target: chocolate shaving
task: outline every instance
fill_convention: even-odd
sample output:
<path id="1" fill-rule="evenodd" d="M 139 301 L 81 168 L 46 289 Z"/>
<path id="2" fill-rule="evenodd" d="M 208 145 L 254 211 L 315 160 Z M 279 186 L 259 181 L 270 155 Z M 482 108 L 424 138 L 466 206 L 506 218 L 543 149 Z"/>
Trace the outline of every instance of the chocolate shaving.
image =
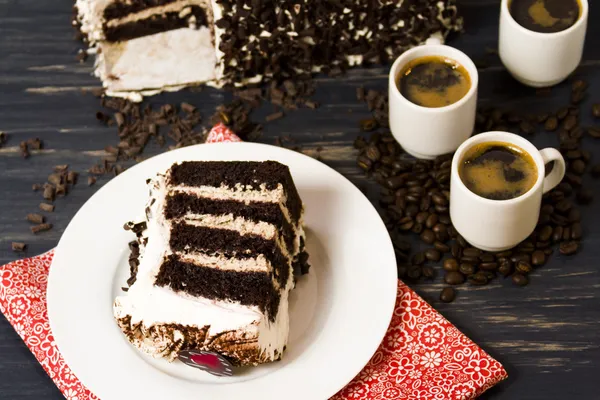
<path id="1" fill-rule="evenodd" d="M 31 214 L 27 214 L 26 219 L 30 222 L 37 224 L 41 224 L 45 222 L 45 218 L 43 215 L 35 213 L 29 213 Z"/>
<path id="2" fill-rule="evenodd" d="M 16 252 L 22 252 L 26 250 L 27 246 L 28 245 L 22 242 L 12 242 L 11 245 L 12 250 Z"/>
<path id="3" fill-rule="evenodd" d="M 55 206 L 51 204 L 45 203 L 40 203 L 39 208 L 43 211 L 49 212 L 53 212 L 55 208 Z"/>
<path id="4" fill-rule="evenodd" d="M 32 233 L 36 234 L 40 232 L 47 231 L 51 229 L 52 229 L 52 224 L 48 223 L 44 223 L 37 225 L 33 226 L 30 228 Z"/>
<path id="5" fill-rule="evenodd" d="M 54 201 L 55 197 L 55 190 L 53 186 L 49 185 L 48 185 L 44 187 L 43 197 L 44 199 L 50 201 Z"/>

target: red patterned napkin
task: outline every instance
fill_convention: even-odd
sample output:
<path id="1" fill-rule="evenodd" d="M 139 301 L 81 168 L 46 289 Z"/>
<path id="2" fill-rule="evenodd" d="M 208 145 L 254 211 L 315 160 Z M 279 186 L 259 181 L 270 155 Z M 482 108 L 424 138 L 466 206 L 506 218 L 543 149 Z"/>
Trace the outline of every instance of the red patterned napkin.
<path id="1" fill-rule="evenodd" d="M 504 368 L 439 314 L 413 291 L 399 280 L 396 306 L 392 320 L 385 337 L 379 348 L 360 374 L 330 400 L 392 400 L 396 399 L 423 400 L 466 400 L 474 398 L 507 377 Z M 0 309 L 65 397 L 70 400 L 98 400 L 77 378 L 67 365 L 58 350 L 49 326 L 46 302 L 47 278 L 54 254 L 53 250 L 39 256 L 10 263 L 0 268 Z M 240 139 L 220 123 L 211 130 L 207 139 L 208 143 L 224 141 L 240 141 Z"/>

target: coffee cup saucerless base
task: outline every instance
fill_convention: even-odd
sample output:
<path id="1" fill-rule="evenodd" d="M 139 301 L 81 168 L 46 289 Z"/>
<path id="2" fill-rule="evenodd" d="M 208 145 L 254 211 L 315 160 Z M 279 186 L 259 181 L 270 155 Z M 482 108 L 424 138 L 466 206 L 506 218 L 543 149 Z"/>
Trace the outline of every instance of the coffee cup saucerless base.
<path id="1" fill-rule="evenodd" d="M 551 148 L 539 150 L 527 140 L 517 135 L 506 132 L 488 132 L 474 136 L 462 144 L 453 156 L 451 175 L 450 198 L 450 215 L 453 225 L 460 235 L 473 246 L 483 250 L 496 252 L 510 249 L 527 238 L 534 230 L 537 224 L 540 212 L 542 200 L 542 195 L 552 189 L 561 182 L 565 173 L 565 161 L 558 150 Z M 503 142 L 515 145 L 526 151 L 534 161 L 537 168 L 537 180 L 530 190 L 518 197 L 507 200 L 491 200 L 480 196 L 469 190 L 462 181 L 459 175 L 459 167 L 466 153 L 472 146 L 488 142 Z M 545 164 L 554 162 L 554 166 L 549 175 L 545 177 Z"/>
<path id="2" fill-rule="evenodd" d="M 405 52 L 397 58 L 390 70 L 388 83 L 389 97 L 389 122 L 391 133 L 407 153 L 422 159 L 433 159 L 438 156 L 454 152 L 464 141 L 470 137 L 474 129 L 477 103 L 478 74 L 477 69 L 471 59 L 464 53 L 452 47 L 444 45 L 437 39 L 429 39 L 425 45 L 418 46 Z M 434 108 L 424 107 L 411 102 L 403 96 L 397 86 L 397 77 L 408 63 L 416 59 L 429 56 L 438 56 L 450 58 L 463 66 L 468 73 L 471 83 L 471 88 L 464 97 L 455 103 L 444 107 Z"/>

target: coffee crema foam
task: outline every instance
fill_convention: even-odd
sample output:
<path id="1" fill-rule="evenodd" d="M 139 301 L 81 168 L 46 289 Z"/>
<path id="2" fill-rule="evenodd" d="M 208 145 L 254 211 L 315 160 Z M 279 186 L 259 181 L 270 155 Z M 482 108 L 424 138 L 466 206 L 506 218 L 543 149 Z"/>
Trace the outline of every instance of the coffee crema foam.
<path id="1" fill-rule="evenodd" d="M 475 145 L 467 151 L 459 166 L 459 175 L 462 181 L 469 190 L 482 197 L 493 200 L 509 200 L 520 196 L 528 192 L 535 184 L 538 178 L 538 171 L 535 162 L 529 153 L 514 144 L 495 141 Z"/>
<path id="2" fill-rule="evenodd" d="M 581 5 L 578 0 L 512 0 L 509 5 L 510 13 L 517 23 L 525 28 L 536 32 L 545 33 L 553 33 L 562 31 L 567 29 L 574 25 L 581 15 Z"/>
<path id="3" fill-rule="evenodd" d="M 401 95 L 413 103 L 423 107 L 434 108 L 444 107 L 457 102 L 467 94 L 471 87 L 471 79 L 466 69 L 459 63 L 449 58 L 440 56 L 425 56 L 413 60 L 406 65 L 398 75 L 396 79 L 396 84 Z"/>

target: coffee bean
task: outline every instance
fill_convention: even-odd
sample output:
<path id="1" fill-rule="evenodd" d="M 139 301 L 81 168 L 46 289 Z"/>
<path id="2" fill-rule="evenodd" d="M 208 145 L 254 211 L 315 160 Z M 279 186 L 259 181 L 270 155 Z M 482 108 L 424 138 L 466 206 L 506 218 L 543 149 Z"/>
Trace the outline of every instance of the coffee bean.
<path id="1" fill-rule="evenodd" d="M 419 208 L 414 204 L 410 204 L 406 207 L 405 214 L 409 217 L 414 218 L 419 211 Z"/>
<path id="2" fill-rule="evenodd" d="M 479 249 L 471 247 L 469 248 L 465 248 L 463 251 L 463 255 L 465 256 L 472 257 L 476 257 L 476 258 L 480 256 L 482 252 Z"/>
<path id="3" fill-rule="evenodd" d="M 432 230 L 428 229 L 426 229 L 421 233 L 420 237 L 423 242 L 429 244 L 433 244 L 435 240 L 435 234 Z"/>
<path id="4" fill-rule="evenodd" d="M 578 124 L 578 121 L 576 116 L 570 115 L 564 120 L 563 127 L 565 130 L 570 131 Z"/>
<path id="5" fill-rule="evenodd" d="M 550 239 L 552 235 L 553 231 L 553 229 L 551 226 L 547 225 L 540 230 L 538 238 L 542 241 L 546 241 Z"/>
<path id="6" fill-rule="evenodd" d="M 563 228 L 563 234 L 562 239 L 563 241 L 567 241 L 571 239 L 571 228 L 567 226 Z"/>
<path id="7" fill-rule="evenodd" d="M 570 160 L 574 160 L 582 158 L 582 154 L 581 150 L 570 150 L 565 153 L 565 157 Z"/>
<path id="8" fill-rule="evenodd" d="M 588 150 L 583 150 L 581 151 L 582 155 L 582 159 L 586 164 L 590 162 L 592 158 L 592 153 Z"/>
<path id="9" fill-rule="evenodd" d="M 519 253 L 517 254 L 513 254 L 510 259 L 513 263 L 517 263 L 521 261 L 528 262 L 529 264 L 530 260 L 530 255 L 528 254 L 523 253 Z"/>
<path id="10" fill-rule="evenodd" d="M 559 212 L 564 214 L 570 210 L 572 206 L 572 204 L 568 199 L 567 201 L 566 199 L 559 202 L 555 205 L 555 209 Z"/>
<path id="11" fill-rule="evenodd" d="M 569 196 L 573 193 L 573 189 L 571 185 L 568 182 L 564 181 L 557 186 L 556 190 L 562 191 L 563 192 L 565 196 Z"/>
<path id="12" fill-rule="evenodd" d="M 451 252 L 452 256 L 456 258 L 460 258 L 462 254 L 462 250 L 460 245 L 457 243 L 453 243 L 451 246 Z"/>
<path id="13" fill-rule="evenodd" d="M 594 117 L 599 118 L 600 118 L 600 103 L 596 103 L 592 105 L 592 113 Z"/>
<path id="14" fill-rule="evenodd" d="M 434 242 L 434 247 L 439 251 L 443 253 L 447 253 L 450 252 L 450 246 L 449 246 L 439 240 Z"/>
<path id="15" fill-rule="evenodd" d="M 407 275 L 408 278 L 415 281 L 419 279 L 421 277 L 422 273 L 422 268 L 419 266 L 412 266 L 408 268 Z"/>
<path id="16" fill-rule="evenodd" d="M 464 248 L 468 247 L 468 243 L 463 237 L 459 235 L 456 240 L 460 246 Z"/>
<path id="17" fill-rule="evenodd" d="M 558 110 L 556 115 L 558 118 L 558 119 L 562 120 L 566 118 L 569 112 L 569 108 L 567 107 L 563 107 Z"/>
<path id="18" fill-rule="evenodd" d="M 533 265 L 535 266 L 539 266 L 544 265 L 546 261 L 546 257 L 544 252 L 540 250 L 538 250 L 533 253 L 532 252 L 531 260 Z"/>
<path id="19" fill-rule="evenodd" d="M 438 220 L 438 216 L 435 214 L 430 214 L 427 218 L 425 222 L 426 227 L 430 229 L 431 229 L 437 224 Z"/>
<path id="20" fill-rule="evenodd" d="M 455 299 L 456 295 L 456 294 L 455 290 L 451 287 L 445 287 L 440 293 L 440 300 L 445 303 L 449 303 L 453 301 Z"/>
<path id="21" fill-rule="evenodd" d="M 551 217 L 551 221 L 555 224 L 560 226 L 564 226 L 568 224 L 568 218 L 559 214 L 553 214 Z"/>
<path id="22" fill-rule="evenodd" d="M 570 222 L 579 222 L 581 219 L 581 215 L 580 211 L 576 208 L 572 208 L 569 213 L 568 216 L 569 223 Z"/>
<path id="23" fill-rule="evenodd" d="M 479 286 L 486 285 L 489 281 L 489 277 L 482 270 L 468 277 L 468 282 L 473 285 Z"/>
<path id="24" fill-rule="evenodd" d="M 558 125 L 558 121 L 556 117 L 552 116 L 546 120 L 544 127 L 546 131 L 554 131 L 557 129 Z"/>
<path id="25" fill-rule="evenodd" d="M 429 214 L 428 212 L 419 212 L 415 218 L 415 222 L 422 224 L 424 224 Z"/>
<path id="26" fill-rule="evenodd" d="M 454 258 L 447 258 L 449 259 L 445 259 L 443 263 L 443 269 L 447 271 L 458 271 L 459 269 L 459 265 L 458 261 Z"/>
<path id="27" fill-rule="evenodd" d="M 576 174 L 581 175 L 585 172 L 586 166 L 585 162 L 582 160 L 574 160 L 569 166 L 571 171 Z"/>
<path id="28" fill-rule="evenodd" d="M 427 279 L 434 279 L 435 277 L 435 271 L 433 267 L 431 266 L 423 266 L 422 271 L 422 275 Z"/>
<path id="29" fill-rule="evenodd" d="M 498 271 L 505 277 L 509 276 L 513 271 L 513 267 L 512 269 L 513 264 L 510 260 L 506 258 L 503 258 L 499 260 L 499 262 Z"/>
<path id="30" fill-rule="evenodd" d="M 449 215 L 447 214 L 443 215 L 440 215 L 439 218 L 439 222 L 445 225 L 449 225 L 451 224 L 451 220 Z"/>
<path id="31" fill-rule="evenodd" d="M 461 263 L 459 267 L 459 271 L 464 275 L 468 276 L 473 274 L 476 272 L 476 268 L 473 264 L 467 263 Z"/>
<path id="32" fill-rule="evenodd" d="M 536 242 L 536 248 L 539 249 L 544 249 L 550 246 L 551 245 L 550 241 L 540 241 Z"/>
<path id="33" fill-rule="evenodd" d="M 511 250 L 506 250 L 501 252 L 495 253 L 495 257 L 498 259 L 502 258 L 506 258 L 510 257 L 513 253 L 513 251 Z"/>
<path id="34" fill-rule="evenodd" d="M 399 227 L 399 229 L 403 231 L 407 231 L 411 229 L 413 226 L 414 224 L 413 219 L 407 216 L 402 218 L 398 221 Z"/>
<path id="35" fill-rule="evenodd" d="M 576 91 L 571 94 L 571 103 L 574 104 L 578 104 L 582 102 L 586 95 L 584 91 Z"/>
<path id="36" fill-rule="evenodd" d="M 563 232 L 563 228 L 564 227 L 558 226 L 554 228 L 553 232 L 552 239 L 554 242 L 558 242 L 562 240 Z"/>
<path id="37" fill-rule="evenodd" d="M 366 148 L 365 155 L 370 161 L 375 162 L 379 161 L 381 157 L 381 153 L 379 149 L 376 145 L 372 144 Z"/>
<path id="38" fill-rule="evenodd" d="M 516 265 L 515 270 L 516 268 L 516 271 L 522 274 L 529 274 L 533 269 L 531 265 L 527 262 L 523 261 L 519 261 Z"/>
<path id="39" fill-rule="evenodd" d="M 369 171 L 373 166 L 373 162 L 365 156 L 359 156 L 357 159 L 357 163 L 359 167 L 365 171 Z"/>
<path id="40" fill-rule="evenodd" d="M 589 127 L 587 131 L 588 135 L 593 138 L 596 139 L 600 138 L 600 127 Z"/>
<path id="41" fill-rule="evenodd" d="M 457 271 L 450 271 L 445 273 L 444 282 L 450 285 L 458 285 L 464 283 L 465 279 L 464 275 Z"/>
<path id="42" fill-rule="evenodd" d="M 480 255 L 479 258 L 482 262 L 488 262 L 486 263 L 492 262 L 496 259 L 495 258 L 494 254 L 488 253 L 484 253 Z"/>
<path id="43" fill-rule="evenodd" d="M 579 204 L 586 205 L 590 203 L 593 199 L 593 192 L 590 190 L 585 188 L 581 188 L 577 193 L 576 195 L 576 199 Z"/>
<path id="44" fill-rule="evenodd" d="M 401 176 L 397 176 L 393 177 L 387 178 L 385 182 L 385 186 L 390 189 L 394 190 L 398 188 L 403 185 L 405 179 Z"/>
<path id="45" fill-rule="evenodd" d="M 532 253 L 535 249 L 535 247 L 533 243 L 529 241 L 526 241 L 521 243 L 517 246 L 516 250 L 523 253 Z"/>
<path id="46" fill-rule="evenodd" d="M 480 261 L 478 257 L 475 257 L 465 256 L 463 251 L 463 255 L 460 260 L 462 262 L 468 263 L 479 264 Z"/>
<path id="47" fill-rule="evenodd" d="M 519 273 L 516 273 L 512 275 L 512 280 L 515 285 L 520 286 L 526 286 L 529 282 L 529 280 L 527 276 Z"/>
<path id="48" fill-rule="evenodd" d="M 414 254 L 412 258 L 412 263 L 416 265 L 420 265 L 424 264 L 425 260 L 425 254 L 422 252 L 418 252 Z"/>
<path id="49" fill-rule="evenodd" d="M 522 133 L 529 135 L 535 133 L 535 129 L 533 125 L 528 121 L 522 121 L 519 126 L 519 130 L 520 129 Z"/>
<path id="50" fill-rule="evenodd" d="M 569 242 L 564 242 L 560 244 L 559 249 L 560 253 L 564 255 L 571 255 L 576 253 L 579 249 L 579 242 L 575 241 L 567 241 Z"/>
<path id="51" fill-rule="evenodd" d="M 437 240 L 443 243 L 447 242 L 450 238 L 448 232 L 447 234 L 447 230 L 440 230 L 440 231 L 436 233 L 436 236 Z"/>
<path id="52" fill-rule="evenodd" d="M 494 262 L 485 262 L 478 265 L 481 270 L 488 271 L 496 271 L 498 268 L 498 263 Z"/>
<path id="53" fill-rule="evenodd" d="M 411 245 L 408 241 L 397 238 L 397 239 L 393 241 L 395 247 L 400 250 L 404 252 L 410 252 L 412 246 Z"/>
<path id="54" fill-rule="evenodd" d="M 421 234 L 423 230 L 424 229 L 423 224 L 416 223 L 412 226 L 414 227 L 411 229 L 412 232 L 417 234 Z"/>
<path id="55" fill-rule="evenodd" d="M 569 183 L 575 187 L 580 187 L 582 184 L 582 180 L 581 176 L 571 173 L 567 173 L 566 175 L 566 179 L 567 179 Z"/>
<path id="56" fill-rule="evenodd" d="M 440 260 L 442 256 L 441 252 L 434 248 L 430 248 L 425 251 L 425 257 L 430 261 L 436 262 Z"/>
<path id="57" fill-rule="evenodd" d="M 571 235 L 570 239 L 574 240 L 578 240 L 582 238 L 582 226 L 578 221 L 571 226 Z"/>

